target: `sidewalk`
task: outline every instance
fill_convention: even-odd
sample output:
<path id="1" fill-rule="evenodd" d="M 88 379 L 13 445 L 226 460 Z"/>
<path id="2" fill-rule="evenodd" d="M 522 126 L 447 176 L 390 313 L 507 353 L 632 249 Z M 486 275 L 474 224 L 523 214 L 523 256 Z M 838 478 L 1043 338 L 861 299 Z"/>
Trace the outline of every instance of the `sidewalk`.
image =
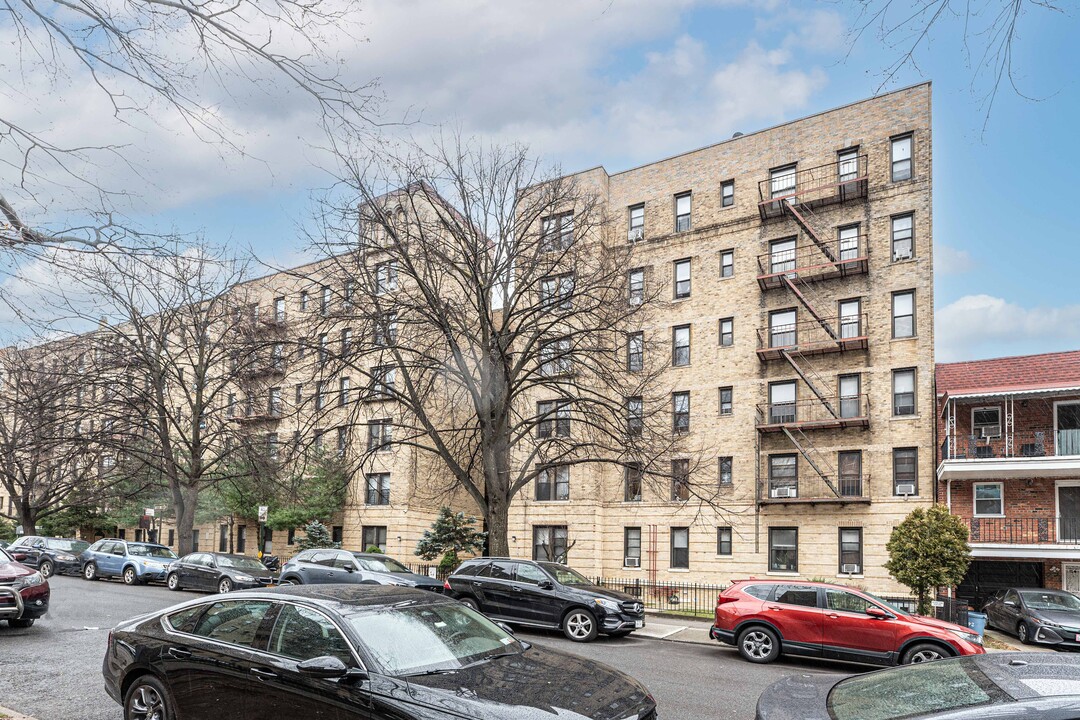
<path id="1" fill-rule="evenodd" d="M 1058 652 L 1051 647 L 1035 645 L 1025 645 L 1015 638 L 999 631 L 987 629 L 984 633 L 984 643 L 988 652 L 1005 652 L 1012 651 L 1035 652 Z"/>
<path id="2" fill-rule="evenodd" d="M 0 720 L 33 720 L 35 719 L 0 706 Z"/>
<path id="3" fill-rule="evenodd" d="M 645 627 L 634 632 L 635 636 L 646 637 L 676 642 L 709 645 L 717 643 L 709 637 L 710 621 L 688 618 L 673 617 L 647 611 Z"/>

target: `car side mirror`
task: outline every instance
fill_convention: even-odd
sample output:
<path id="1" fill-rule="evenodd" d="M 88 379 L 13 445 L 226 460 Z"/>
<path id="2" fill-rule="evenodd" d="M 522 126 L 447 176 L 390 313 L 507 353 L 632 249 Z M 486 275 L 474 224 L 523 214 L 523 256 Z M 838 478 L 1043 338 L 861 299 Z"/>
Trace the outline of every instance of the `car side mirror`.
<path id="1" fill-rule="evenodd" d="M 870 616 L 879 619 L 888 619 L 893 617 L 893 616 L 880 608 L 875 606 L 868 606 L 865 612 Z"/>
<path id="2" fill-rule="evenodd" d="M 302 674 L 310 677 L 325 678 L 340 678 L 349 674 L 349 669 L 339 658 L 331 656 L 320 656 L 300 662 L 297 666 L 297 670 Z"/>
<path id="3" fill-rule="evenodd" d="M 1007 600 L 1003 601 L 1004 606 L 1014 607 L 1016 606 L 1016 602 L 1011 600 Z"/>
<path id="4" fill-rule="evenodd" d="M 539 581 L 538 586 L 541 589 L 546 590 L 550 590 L 554 588 L 554 583 L 550 580 L 545 579 Z"/>

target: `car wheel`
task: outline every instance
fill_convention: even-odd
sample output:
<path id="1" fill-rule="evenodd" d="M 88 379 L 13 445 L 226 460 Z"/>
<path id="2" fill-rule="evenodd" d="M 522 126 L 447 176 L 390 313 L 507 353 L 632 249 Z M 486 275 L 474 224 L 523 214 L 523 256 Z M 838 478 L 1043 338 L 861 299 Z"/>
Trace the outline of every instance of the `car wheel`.
<path id="1" fill-rule="evenodd" d="M 901 659 L 901 664 L 912 664 L 928 662 L 945 658 L 951 656 L 939 646 L 931 643 L 920 643 L 914 645 L 905 651 Z"/>
<path id="2" fill-rule="evenodd" d="M 233 588 L 233 582 L 228 578 L 222 578 L 219 583 L 218 588 L 218 592 L 223 594 L 231 592 Z"/>
<path id="3" fill-rule="evenodd" d="M 168 588 L 173 591 L 178 591 L 182 589 L 179 583 L 178 573 L 170 573 L 167 577 L 166 583 Z"/>
<path id="4" fill-rule="evenodd" d="M 571 610 L 563 620 L 563 631 L 567 638 L 575 642 L 588 642 L 594 640 L 598 633 L 597 623 L 594 615 L 588 610 L 580 608 Z"/>
<path id="5" fill-rule="evenodd" d="M 155 677 L 151 675 L 144 675 L 137 679 L 131 686 L 126 695 L 124 703 L 124 720 L 174 720 L 171 698 L 162 683 Z"/>
<path id="6" fill-rule="evenodd" d="M 298 579 L 290 577 L 291 578 L 284 578 L 280 579 L 278 584 L 284 586 L 289 586 L 298 585 L 302 584 Z"/>
<path id="7" fill-rule="evenodd" d="M 14 628 L 29 628 L 33 626 L 36 619 L 32 618 L 26 618 L 22 619 L 9 619 L 9 625 Z"/>
<path id="8" fill-rule="evenodd" d="M 123 570 L 123 581 L 127 586 L 139 584 L 139 578 L 134 568 L 129 566 Z"/>
<path id="9" fill-rule="evenodd" d="M 41 575 L 45 578 L 51 577 L 54 573 L 54 567 L 52 561 L 44 561 L 39 564 L 39 571 Z"/>
<path id="10" fill-rule="evenodd" d="M 1035 644 L 1031 636 L 1029 628 L 1027 623 L 1022 621 L 1017 625 L 1017 636 L 1022 644 Z"/>
<path id="11" fill-rule="evenodd" d="M 461 597 L 459 601 L 470 608 L 475 611 L 480 612 L 479 604 L 474 598 L 470 597 Z"/>
<path id="12" fill-rule="evenodd" d="M 744 630 L 739 634 L 737 645 L 740 653 L 746 660 L 756 663 L 770 663 L 780 655 L 780 643 L 779 638 L 775 631 L 765 627 L 755 626 Z"/>
<path id="13" fill-rule="evenodd" d="M 83 576 L 85 580 L 92 581 L 97 580 L 98 576 L 96 566 L 92 563 L 87 563 L 83 570 Z"/>

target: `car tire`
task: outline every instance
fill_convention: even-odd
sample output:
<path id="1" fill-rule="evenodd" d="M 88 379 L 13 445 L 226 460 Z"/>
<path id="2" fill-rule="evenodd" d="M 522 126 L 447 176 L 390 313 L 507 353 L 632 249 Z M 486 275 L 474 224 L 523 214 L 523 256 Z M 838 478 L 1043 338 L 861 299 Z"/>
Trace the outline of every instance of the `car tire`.
<path id="1" fill-rule="evenodd" d="M 54 573 L 54 566 L 51 561 L 45 560 L 40 563 L 38 569 L 43 578 L 47 578 L 51 577 Z"/>
<path id="2" fill-rule="evenodd" d="M 952 656 L 939 645 L 932 643 L 917 643 L 908 648 L 903 654 L 901 658 L 901 664 L 906 665 L 934 661 Z"/>
<path id="3" fill-rule="evenodd" d="M 467 595 L 466 597 L 459 598 L 459 601 L 473 610 L 479 612 L 481 612 L 479 605 L 476 599 Z"/>
<path id="4" fill-rule="evenodd" d="M 737 645 L 740 654 L 745 659 L 751 662 L 761 664 L 772 662 L 779 657 L 781 649 L 780 640 L 778 634 L 770 628 L 762 626 L 754 626 L 745 629 L 738 634 Z"/>
<path id="5" fill-rule="evenodd" d="M 23 619 L 9 619 L 8 621 L 11 628 L 29 628 L 33 626 L 35 622 L 36 618 L 25 618 Z"/>
<path id="6" fill-rule="evenodd" d="M 179 583 L 179 579 L 178 574 L 174 572 L 175 573 L 170 573 L 167 577 L 166 584 L 168 588 L 173 591 L 178 591 L 183 590 Z"/>
<path id="7" fill-rule="evenodd" d="M 281 578 L 278 584 L 282 586 L 286 586 L 301 585 L 302 583 L 296 578 L 291 577 L 287 578 Z"/>
<path id="8" fill-rule="evenodd" d="M 131 586 L 141 584 L 137 573 L 134 567 L 128 566 L 123 570 L 122 579 L 125 584 Z"/>
<path id="9" fill-rule="evenodd" d="M 563 620 L 563 630 L 566 637 L 575 642 L 589 642 L 595 639 L 598 633 L 597 621 L 592 612 L 583 608 L 574 608 L 567 613 Z"/>
<path id="10" fill-rule="evenodd" d="M 172 698 L 163 684 L 154 675 L 143 675 L 136 679 L 129 688 L 124 699 L 124 720 L 175 720 Z"/>
<path id="11" fill-rule="evenodd" d="M 1027 645 L 1035 644 L 1032 638 L 1029 626 L 1026 622 L 1022 621 L 1017 625 L 1017 636 L 1021 643 Z"/>
<path id="12" fill-rule="evenodd" d="M 85 580 L 92 581 L 99 579 L 95 563 L 86 563 L 83 569 L 83 573 L 82 574 Z"/>
<path id="13" fill-rule="evenodd" d="M 222 594 L 226 594 L 232 591 L 233 587 L 232 580 L 228 578 L 223 578 L 219 581 L 218 588 L 218 592 Z"/>

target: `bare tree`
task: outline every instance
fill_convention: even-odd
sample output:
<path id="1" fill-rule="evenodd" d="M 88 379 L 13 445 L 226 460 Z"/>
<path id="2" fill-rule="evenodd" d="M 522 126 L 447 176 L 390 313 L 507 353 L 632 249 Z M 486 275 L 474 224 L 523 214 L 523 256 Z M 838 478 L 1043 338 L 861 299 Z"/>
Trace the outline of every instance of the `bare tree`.
<path id="1" fill-rule="evenodd" d="M 413 448 L 436 469 L 427 482 L 442 484 L 444 491 L 464 490 L 482 514 L 491 554 L 508 554 L 507 512 L 514 497 L 533 482 L 548 482 L 560 466 L 628 467 L 667 489 L 674 479 L 662 459 L 681 449 L 681 436 L 673 432 L 670 389 L 658 381 L 669 360 L 667 352 L 638 344 L 640 331 L 664 305 L 657 296 L 658 283 L 644 283 L 629 297 L 630 244 L 613 236 L 603 201 L 593 189 L 546 170 L 521 147 L 481 147 L 454 139 L 427 150 L 416 147 L 377 162 L 344 158 L 343 204 L 327 200 L 314 244 L 329 260 L 304 269 L 306 279 L 331 298 L 319 336 L 336 337 L 341 327 L 351 328 L 352 342 L 328 348 L 324 376 L 360 376 L 366 387 L 350 421 L 369 435 L 369 452 L 392 447 Z M 392 415 L 392 430 L 384 426 L 387 414 Z"/>

